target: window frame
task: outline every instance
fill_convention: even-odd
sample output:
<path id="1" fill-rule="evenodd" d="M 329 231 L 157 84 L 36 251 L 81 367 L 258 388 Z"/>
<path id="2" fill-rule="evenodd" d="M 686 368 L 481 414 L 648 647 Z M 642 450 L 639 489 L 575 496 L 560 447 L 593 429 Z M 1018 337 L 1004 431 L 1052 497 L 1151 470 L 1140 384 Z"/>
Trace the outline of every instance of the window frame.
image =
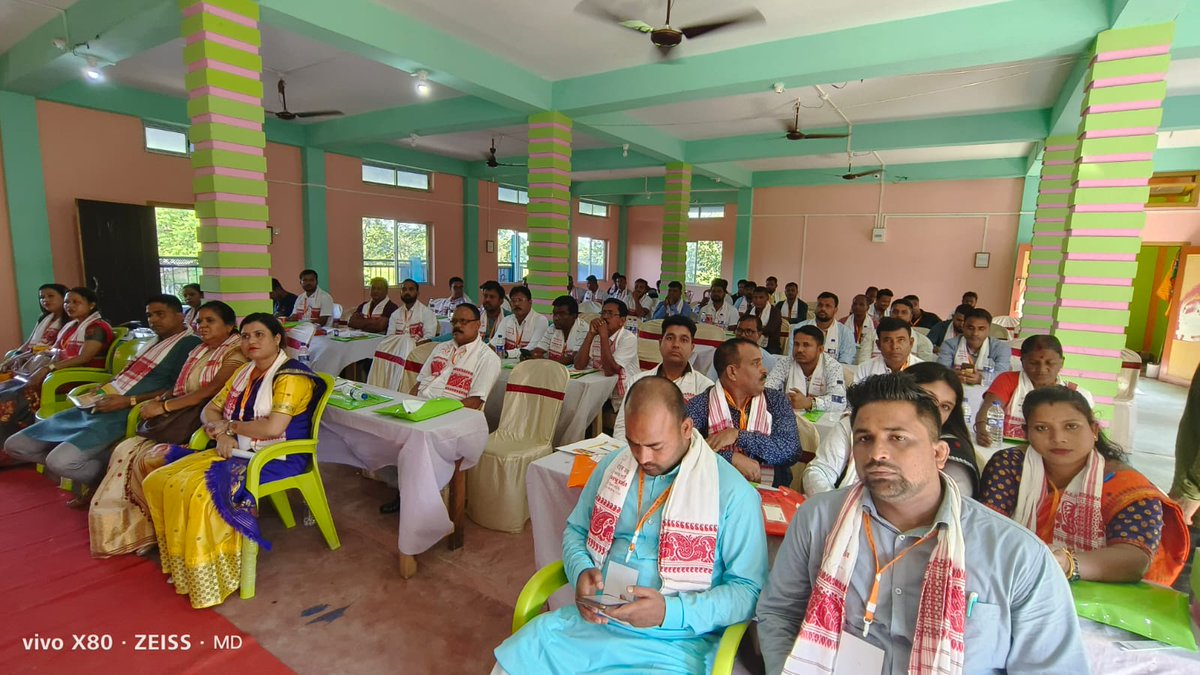
<path id="1" fill-rule="evenodd" d="M 585 236 L 577 236 L 575 248 L 576 281 L 580 282 L 585 281 L 589 274 L 595 274 L 599 280 L 604 278 L 608 263 L 607 259 L 610 251 L 608 239 Z M 599 274 L 595 273 L 596 264 L 592 257 L 592 250 L 596 242 L 603 244 L 602 259 L 599 264 Z M 588 265 L 586 274 L 579 254 L 580 246 L 586 240 L 589 245 Z"/>
<path id="2" fill-rule="evenodd" d="M 362 234 L 363 221 L 372 220 L 390 222 L 393 227 L 392 260 L 391 265 L 396 279 L 395 284 L 389 283 L 389 288 L 397 288 L 406 276 L 400 274 L 399 265 L 399 259 L 395 256 L 398 242 L 395 225 L 413 225 L 425 227 L 425 266 L 426 272 L 425 279 L 414 279 L 420 284 L 434 284 L 436 280 L 433 267 L 434 249 L 433 235 L 434 231 L 433 223 L 422 221 L 409 221 L 377 216 L 361 216 L 360 221 L 360 239 L 365 240 Z M 362 249 L 362 243 L 360 243 L 360 269 L 364 276 L 364 288 L 369 287 L 369 277 L 366 272 L 367 260 Z M 373 267 L 381 267 L 380 264 Z"/>
<path id="3" fill-rule="evenodd" d="M 143 119 L 143 148 L 145 152 L 175 157 L 189 157 L 193 154 L 194 144 L 190 141 L 189 132 L 191 127 Z M 184 142 L 185 150 L 181 152 L 172 150 L 150 147 L 146 132 L 151 129 L 165 132 L 182 134 Z"/>
<path id="4" fill-rule="evenodd" d="M 609 204 L 595 201 L 579 199 L 577 210 L 580 215 L 584 215 L 592 217 L 608 219 L 608 214 Z M 603 213 L 596 213 L 595 209 L 602 209 Z M 592 208 L 588 210 L 584 209 L 585 205 Z"/>
<path id="5" fill-rule="evenodd" d="M 693 240 L 686 242 L 685 249 L 685 264 L 684 283 L 688 285 L 695 285 L 702 286 L 711 284 L 711 278 L 706 282 L 700 281 L 697 277 L 695 266 L 691 261 L 694 257 L 698 257 L 699 248 L 701 243 L 714 243 L 719 245 L 721 255 L 720 262 L 717 269 L 712 278 L 720 277 L 721 273 L 721 267 L 724 263 L 724 240 L 713 240 Z M 695 250 L 695 254 L 691 253 Z"/>
<path id="6" fill-rule="evenodd" d="M 361 159 L 360 180 L 367 185 L 371 185 L 426 193 L 434 191 L 434 172 L 414 167 L 394 164 L 373 160 Z M 363 174 L 367 166 L 372 168 L 390 171 L 395 181 L 393 184 L 367 180 Z M 399 178 L 401 173 L 417 176 L 425 176 L 426 187 L 417 187 L 399 184 Z"/>
<path id="7" fill-rule="evenodd" d="M 529 238 L 529 232 L 509 227 L 503 227 L 496 230 L 497 278 L 502 284 L 520 284 L 522 279 L 529 275 L 529 258 L 528 254 Z M 505 262 L 501 260 L 500 253 L 501 232 L 512 232 L 524 246 L 525 250 L 522 254 L 521 250 L 516 251 L 517 257 L 521 264 L 519 268 L 514 268 L 514 261 Z M 513 270 L 513 274 L 517 275 L 519 271 L 524 271 L 523 275 L 515 276 L 507 281 L 501 280 L 500 270 L 506 267 Z"/>
<path id="8" fill-rule="evenodd" d="M 518 206 L 526 206 L 529 202 L 529 192 L 527 188 L 498 184 L 496 196 L 497 202 L 506 204 L 510 204 Z M 506 190 L 514 192 L 517 195 L 515 201 L 506 199 L 501 196 L 501 190 Z"/>
<path id="9" fill-rule="evenodd" d="M 689 207 L 688 214 L 688 219 L 716 219 L 725 217 L 725 204 L 698 204 Z M 692 215 L 694 211 L 696 215 Z"/>

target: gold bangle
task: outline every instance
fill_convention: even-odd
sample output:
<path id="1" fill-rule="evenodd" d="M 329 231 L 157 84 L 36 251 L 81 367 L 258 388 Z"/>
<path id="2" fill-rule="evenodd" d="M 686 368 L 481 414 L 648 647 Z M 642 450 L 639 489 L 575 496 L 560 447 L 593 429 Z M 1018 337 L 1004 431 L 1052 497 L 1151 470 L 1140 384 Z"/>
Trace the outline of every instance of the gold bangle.
<path id="1" fill-rule="evenodd" d="M 171 412 L 168 406 L 169 399 L 164 399 L 161 403 L 163 410 L 164 413 L 168 413 Z"/>

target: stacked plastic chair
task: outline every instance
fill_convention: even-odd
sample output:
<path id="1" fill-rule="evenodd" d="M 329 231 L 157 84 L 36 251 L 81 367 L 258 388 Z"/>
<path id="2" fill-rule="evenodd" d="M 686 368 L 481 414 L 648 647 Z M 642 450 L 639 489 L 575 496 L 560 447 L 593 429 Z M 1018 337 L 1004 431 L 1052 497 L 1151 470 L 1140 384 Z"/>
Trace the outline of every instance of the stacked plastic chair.
<path id="1" fill-rule="evenodd" d="M 468 516 L 479 525 L 495 530 L 513 533 L 520 533 L 529 517 L 526 489 L 526 472 L 531 463 L 553 452 L 553 438 L 570 378 L 565 366 L 548 360 L 540 359 L 522 362 L 512 372 L 507 384 L 501 417 L 497 430 L 490 435 L 483 454 L 475 467 L 467 472 Z"/>

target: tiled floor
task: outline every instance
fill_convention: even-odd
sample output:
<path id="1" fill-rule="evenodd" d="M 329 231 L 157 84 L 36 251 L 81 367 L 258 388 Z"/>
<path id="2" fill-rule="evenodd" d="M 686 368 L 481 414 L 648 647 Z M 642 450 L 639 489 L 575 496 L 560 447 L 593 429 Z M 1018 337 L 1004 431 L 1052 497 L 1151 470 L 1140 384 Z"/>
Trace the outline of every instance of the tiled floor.
<path id="1" fill-rule="evenodd" d="M 1139 381 L 1136 397 L 1136 420 L 1133 447 L 1130 456 L 1130 463 L 1165 492 L 1169 490 L 1174 470 L 1174 452 L 1177 429 L 1187 396 L 1187 388 L 1142 377 Z"/>

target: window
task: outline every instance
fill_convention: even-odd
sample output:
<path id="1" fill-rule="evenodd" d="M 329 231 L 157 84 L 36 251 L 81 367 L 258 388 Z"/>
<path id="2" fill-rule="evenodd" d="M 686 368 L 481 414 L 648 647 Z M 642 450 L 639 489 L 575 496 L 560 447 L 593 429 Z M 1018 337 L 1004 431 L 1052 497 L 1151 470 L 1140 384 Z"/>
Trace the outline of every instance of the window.
<path id="1" fill-rule="evenodd" d="M 585 237 L 579 237 L 577 241 L 577 248 L 578 280 L 583 281 L 590 275 L 594 275 L 601 280 L 605 278 L 607 244 L 605 240 Z"/>
<path id="2" fill-rule="evenodd" d="M 497 231 L 498 275 L 498 281 L 502 283 L 518 283 L 528 275 L 528 237 L 527 233 L 506 229 L 501 229 Z"/>
<path id="3" fill-rule="evenodd" d="M 699 205 L 689 207 L 688 217 L 691 219 L 700 219 L 723 218 L 725 214 L 725 209 L 724 205 Z"/>
<path id="4" fill-rule="evenodd" d="M 608 214 L 608 206 L 604 204 L 584 201 L 580 200 L 578 209 L 580 214 L 593 216 L 602 218 L 606 218 Z"/>
<path id="5" fill-rule="evenodd" d="M 528 192 L 526 189 L 498 186 L 497 199 L 501 202 L 522 205 L 529 204 L 529 199 Z"/>
<path id="6" fill-rule="evenodd" d="M 364 286 L 368 285 L 371 278 L 380 277 L 387 279 L 390 286 L 396 286 L 407 277 L 420 283 L 430 282 L 429 265 L 429 233 L 427 224 L 398 222 L 390 219 L 374 218 L 362 218 L 363 272 Z"/>
<path id="7" fill-rule="evenodd" d="M 163 293 L 181 296 L 183 286 L 190 283 L 199 283 L 200 271 L 198 256 L 201 248 L 197 238 L 199 222 L 194 210 L 156 207 L 155 214 L 161 289 Z"/>
<path id="8" fill-rule="evenodd" d="M 145 147 L 147 151 L 185 156 L 189 154 L 191 147 L 188 140 L 186 130 L 181 128 L 158 126 L 148 123 L 144 123 Z"/>
<path id="9" fill-rule="evenodd" d="M 687 284 L 700 285 L 710 285 L 713 278 L 719 277 L 721 272 L 723 245 L 723 241 L 694 241 L 687 243 L 685 280 Z"/>
<path id="10" fill-rule="evenodd" d="M 430 174 L 424 171 L 362 162 L 362 178 L 364 182 L 426 191 L 430 190 Z"/>

